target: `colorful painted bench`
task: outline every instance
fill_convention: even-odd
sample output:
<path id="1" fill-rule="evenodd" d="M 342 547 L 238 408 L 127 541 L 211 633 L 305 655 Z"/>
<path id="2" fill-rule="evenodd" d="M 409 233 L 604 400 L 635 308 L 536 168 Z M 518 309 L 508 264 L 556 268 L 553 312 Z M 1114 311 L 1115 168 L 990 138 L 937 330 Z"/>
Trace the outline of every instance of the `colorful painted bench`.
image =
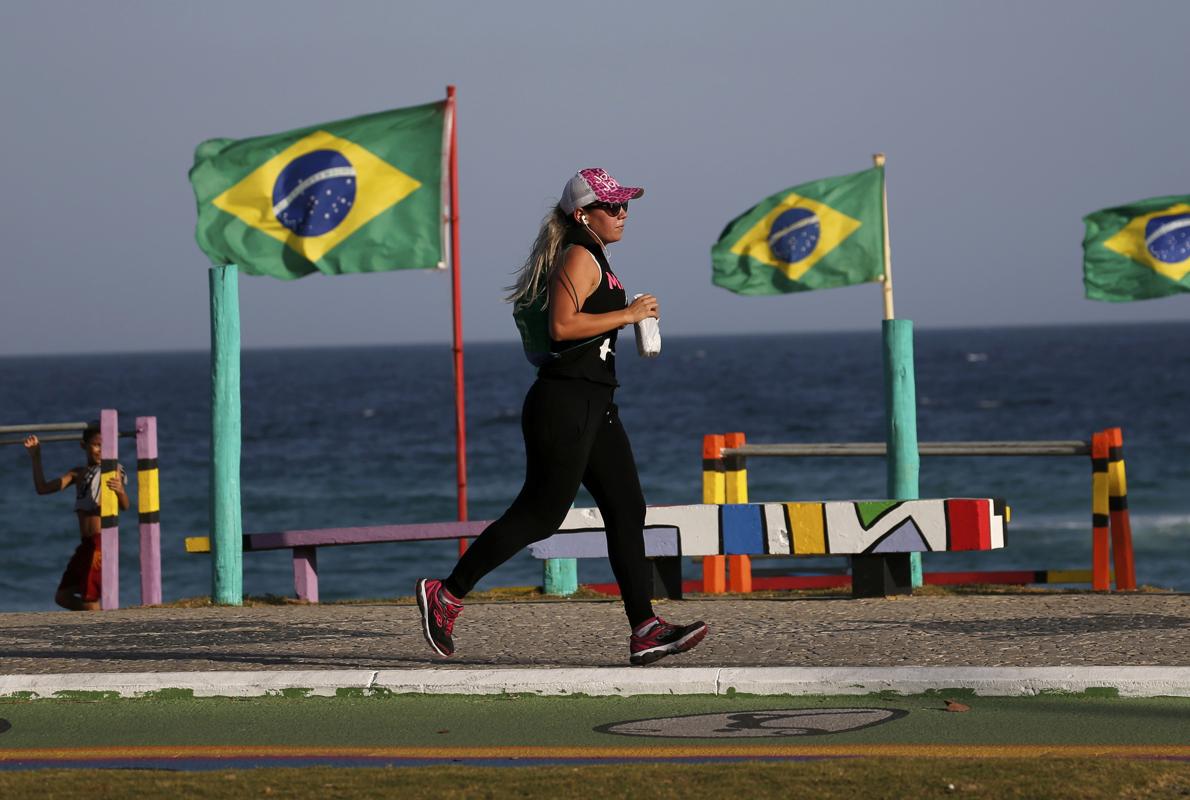
<path id="1" fill-rule="evenodd" d="M 739 555 L 809 556 L 837 554 L 879 555 L 892 552 L 996 549 L 1004 546 L 1005 512 L 1002 502 L 989 499 L 950 499 L 942 500 L 768 503 L 647 507 L 645 523 L 646 555 L 655 560 L 655 593 L 680 598 L 682 556 Z M 292 549 L 295 594 L 304 601 L 319 602 L 317 551 L 319 547 L 407 541 L 451 540 L 478 536 L 490 521 L 466 521 L 255 533 L 243 535 L 244 552 Z M 607 557 L 602 517 L 597 509 L 582 508 L 570 510 L 557 534 L 530 546 L 531 555 L 541 559 Z M 209 537 L 188 537 L 185 542 L 187 553 L 210 553 Z"/>
<path id="2" fill-rule="evenodd" d="M 987 550 L 1003 548 L 1008 511 L 1001 500 L 985 498 L 954 498 L 944 499 L 723 504 L 647 507 L 645 521 L 646 555 L 654 560 L 667 596 L 680 597 L 680 558 L 719 555 L 780 556 L 848 555 L 877 557 L 893 553 Z M 602 519 L 598 509 L 571 509 L 557 534 L 529 546 L 532 556 L 541 559 L 608 557 Z"/>

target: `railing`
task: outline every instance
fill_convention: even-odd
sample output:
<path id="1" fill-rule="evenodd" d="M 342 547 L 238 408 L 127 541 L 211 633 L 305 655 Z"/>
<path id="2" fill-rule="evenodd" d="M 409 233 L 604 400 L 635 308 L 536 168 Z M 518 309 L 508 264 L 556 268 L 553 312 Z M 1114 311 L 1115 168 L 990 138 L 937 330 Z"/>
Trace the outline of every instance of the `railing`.
<path id="1" fill-rule="evenodd" d="M 1096 592 L 1110 589 L 1109 547 L 1114 556 L 1116 590 L 1135 590 L 1136 582 L 1120 428 L 1111 428 L 1094 434 L 1089 442 L 1075 440 L 922 442 L 917 446 L 920 456 L 1049 457 L 1090 456 L 1092 467 L 1092 556 L 1091 585 Z M 746 457 L 877 457 L 887 455 L 884 442 L 836 443 L 780 443 L 748 444 L 743 433 L 709 434 L 704 438 L 703 459 L 703 484 L 704 502 L 744 503 L 748 501 Z M 704 559 L 703 590 L 707 592 L 749 591 L 751 586 L 751 566 L 747 556 L 717 556 Z M 853 573 L 858 563 L 853 560 Z"/>

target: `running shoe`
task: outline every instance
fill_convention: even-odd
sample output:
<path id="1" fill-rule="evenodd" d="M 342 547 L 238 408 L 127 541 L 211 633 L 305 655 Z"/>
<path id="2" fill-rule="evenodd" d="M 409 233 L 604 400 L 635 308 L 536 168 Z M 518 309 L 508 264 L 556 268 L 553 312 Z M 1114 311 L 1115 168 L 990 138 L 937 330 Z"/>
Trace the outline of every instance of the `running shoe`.
<path id="1" fill-rule="evenodd" d="M 671 654 L 684 652 L 693 648 L 705 637 L 708 629 L 705 623 L 701 621 L 682 626 L 670 624 L 658 617 L 653 617 L 634 630 L 630 638 L 630 664 L 635 665 L 647 665 Z"/>
<path id="2" fill-rule="evenodd" d="M 416 585 L 416 594 L 421 617 L 423 633 L 430 646 L 440 655 L 445 657 L 454 654 L 454 645 L 452 637 L 453 626 L 463 607 L 461 602 L 451 596 L 440 581 L 435 579 L 420 579 Z"/>

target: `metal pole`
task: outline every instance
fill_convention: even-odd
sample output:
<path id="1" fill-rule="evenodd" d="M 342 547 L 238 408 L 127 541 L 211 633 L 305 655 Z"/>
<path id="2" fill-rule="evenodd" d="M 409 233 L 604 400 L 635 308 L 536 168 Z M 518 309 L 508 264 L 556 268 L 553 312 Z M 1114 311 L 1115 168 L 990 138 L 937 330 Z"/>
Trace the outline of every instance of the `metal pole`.
<path id="1" fill-rule="evenodd" d="M 1039 440 L 1035 441 L 976 441 L 918 442 L 919 456 L 1066 456 L 1087 455 L 1091 453 L 1090 443 L 1075 440 Z M 855 442 L 841 443 L 827 442 L 823 443 L 783 443 L 747 444 L 738 448 L 724 448 L 723 455 L 740 455 L 750 457 L 836 457 L 886 456 L 888 445 L 884 442 Z"/>
<path id="2" fill-rule="evenodd" d="M 0 434 L 19 433 L 35 433 L 45 431 L 83 431 L 88 427 L 88 423 L 82 422 L 70 422 L 66 423 L 26 424 L 22 425 L 0 426 Z"/>
<path id="3" fill-rule="evenodd" d="M 461 279 L 459 265 L 459 233 L 456 108 L 455 87 L 451 84 L 447 88 L 447 113 L 446 124 L 450 125 L 449 146 L 450 224 L 451 240 L 452 304 L 453 326 L 453 355 L 455 390 L 456 456 L 457 488 L 457 512 L 459 521 L 467 521 L 466 429 L 463 355 L 461 292 Z M 458 550 L 460 555 L 466 550 L 467 539 L 459 539 Z"/>

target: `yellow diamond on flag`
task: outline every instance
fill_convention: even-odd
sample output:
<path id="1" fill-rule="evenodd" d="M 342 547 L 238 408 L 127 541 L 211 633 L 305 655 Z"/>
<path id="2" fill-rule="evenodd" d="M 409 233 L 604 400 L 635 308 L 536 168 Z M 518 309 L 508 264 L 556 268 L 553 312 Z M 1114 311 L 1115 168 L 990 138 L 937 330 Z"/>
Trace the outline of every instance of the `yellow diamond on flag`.
<path id="1" fill-rule="evenodd" d="M 742 256 L 746 256 L 778 269 L 792 280 L 798 280 L 819 261 L 860 228 L 861 222 L 821 202 L 790 192 L 731 247 L 730 252 Z"/>
<path id="2" fill-rule="evenodd" d="M 1103 246 L 1152 269 L 1172 281 L 1179 282 L 1190 273 L 1190 250 L 1185 245 L 1186 239 L 1185 228 L 1190 227 L 1190 204 L 1177 203 L 1166 208 L 1135 217 L 1124 227 L 1103 242 Z"/>
<path id="3" fill-rule="evenodd" d="M 359 145 L 324 131 L 316 131 L 292 144 L 211 201 L 214 206 L 238 218 L 248 225 L 282 242 L 310 261 L 316 262 L 375 217 L 416 191 L 421 183 Z"/>

